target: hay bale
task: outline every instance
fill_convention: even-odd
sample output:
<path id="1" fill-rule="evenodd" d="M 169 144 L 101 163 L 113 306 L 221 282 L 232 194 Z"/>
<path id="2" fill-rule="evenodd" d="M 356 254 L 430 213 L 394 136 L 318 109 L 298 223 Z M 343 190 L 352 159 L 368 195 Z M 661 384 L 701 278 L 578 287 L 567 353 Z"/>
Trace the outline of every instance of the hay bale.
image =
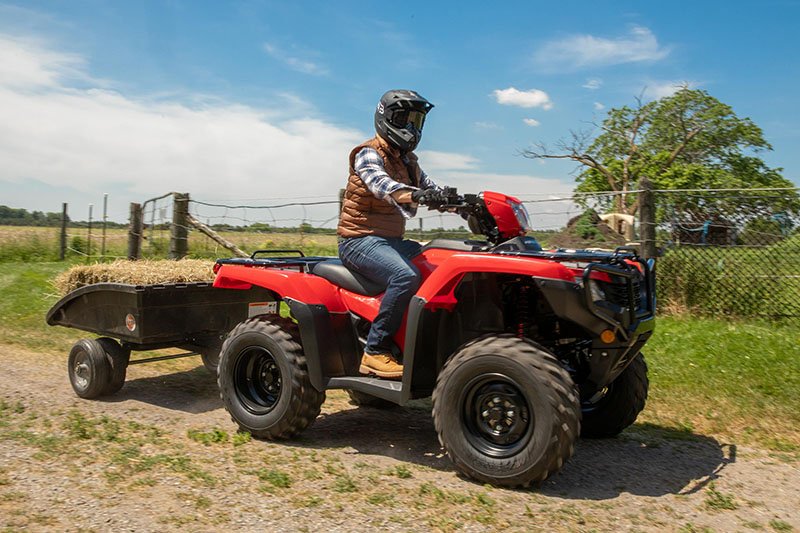
<path id="1" fill-rule="evenodd" d="M 83 286 L 97 283 L 108 282 L 136 285 L 145 285 L 192 282 L 213 281 L 214 277 L 213 268 L 214 260 L 184 259 L 179 261 L 167 260 L 142 260 L 138 261 L 118 260 L 112 263 L 75 266 L 60 274 L 54 279 L 53 284 L 60 295 L 64 295 Z"/>

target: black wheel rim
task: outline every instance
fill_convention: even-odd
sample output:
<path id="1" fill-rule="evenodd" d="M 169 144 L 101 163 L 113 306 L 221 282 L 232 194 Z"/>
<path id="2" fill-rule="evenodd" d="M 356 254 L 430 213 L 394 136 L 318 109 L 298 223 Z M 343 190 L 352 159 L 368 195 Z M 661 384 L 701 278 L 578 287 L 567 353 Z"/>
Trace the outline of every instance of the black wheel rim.
<path id="1" fill-rule="evenodd" d="M 234 369 L 234 383 L 236 395 L 243 406 L 250 412 L 256 415 L 264 415 L 273 410 L 280 398 L 282 387 L 282 377 L 279 365 L 272 354 L 263 347 L 254 346 L 243 349 L 237 357 Z"/>
<path id="2" fill-rule="evenodd" d="M 482 453 L 492 457 L 500 458 L 513 456 L 525 447 L 531 439 L 535 421 L 529 401 L 521 391 L 521 387 L 513 379 L 501 374 L 486 374 L 475 378 L 465 387 L 461 402 L 462 408 L 462 421 L 467 439 L 473 447 Z"/>

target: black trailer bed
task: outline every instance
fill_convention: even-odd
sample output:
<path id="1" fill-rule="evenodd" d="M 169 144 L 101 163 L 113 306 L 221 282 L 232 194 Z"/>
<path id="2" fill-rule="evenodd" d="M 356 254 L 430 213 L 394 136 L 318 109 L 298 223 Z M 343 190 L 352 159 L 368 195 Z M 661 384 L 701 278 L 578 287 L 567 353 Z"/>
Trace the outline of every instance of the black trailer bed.
<path id="1" fill-rule="evenodd" d="M 256 287 L 249 290 L 241 290 L 214 288 L 211 283 L 194 283 L 149 285 L 131 285 L 115 283 L 100 283 L 82 287 L 68 294 L 51 308 L 46 317 L 48 325 L 60 325 L 115 338 L 141 349 L 150 346 L 180 345 L 202 337 L 229 331 L 238 323 L 256 314 L 261 314 L 276 299 L 270 291 Z"/>

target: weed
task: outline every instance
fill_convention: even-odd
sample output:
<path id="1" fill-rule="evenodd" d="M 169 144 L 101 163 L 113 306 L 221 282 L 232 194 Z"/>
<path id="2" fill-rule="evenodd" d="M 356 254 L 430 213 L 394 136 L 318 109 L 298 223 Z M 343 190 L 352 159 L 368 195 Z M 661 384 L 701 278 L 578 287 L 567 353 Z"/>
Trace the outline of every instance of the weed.
<path id="1" fill-rule="evenodd" d="M 475 499 L 479 505 L 489 508 L 494 506 L 496 502 L 487 494 L 483 492 L 479 492 L 481 493 L 476 494 Z"/>
<path id="2" fill-rule="evenodd" d="M 396 465 L 394 472 L 397 477 L 403 479 L 407 479 L 412 477 L 412 473 L 410 469 L 404 465 Z"/>
<path id="3" fill-rule="evenodd" d="M 394 495 L 390 494 L 374 493 L 367 496 L 367 502 L 373 505 L 381 505 L 391 503 L 394 499 Z"/>
<path id="4" fill-rule="evenodd" d="M 782 520 L 778 519 L 772 519 L 769 521 L 769 525 L 773 530 L 781 532 L 788 532 L 794 529 L 792 525 Z"/>
<path id="5" fill-rule="evenodd" d="M 249 443 L 252 439 L 251 434 L 248 432 L 239 431 L 233 435 L 232 440 L 234 447 L 237 447 Z"/>
<path id="6" fill-rule="evenodd" d="M 206 509 L 210 508 L 212 504 L 212 500 L 210 498 L 200 495 L 195 500 L 195 506 L 198 510 L 202 509 Z"/>
<path id="7" fill-rule="evenodd" d="M 262 481 L 267 482 L 274 487 L 279 488 L 287 488 L 291 486 L 291 480 L 288 474 L 279 470 L 269 469 L 265 469 L 261 468 L 256 472 L 256 476 Z"/>
<path id="8" fill-rule="evenodd" d="M 212 444 L 228 442 L 228 434 L 223 430 L 216 428 L 209 431 L 204 431 L 191 429 L 187 431 L 187 436 L 194 441 L 199 442 L 207 446 Z"/>
<path id="9" fill-rule="evenodd" d="M 358 489 L 358 487 L 354 480 L 346 473 L 341 473 L 337 479 L 335 480 L 333 490 L 337 492 L 344 493 L 356 492 Z"/>
<path id="10" fill-rule="evenodd" d="M 305 507 L 315 507 L 320 505 L 323 503 L 323 499 L 321 497 L 317 496 L 309 496 L 308 498 L 304 500 L 303 505 Z"/>
<path id="11" fill-rule="evenodd" d="M 714 482 L 711 482 L 706 492 L 705 506 L 710 509 L 715 510 L 735 510 L 738 506 L 731 495 L 723 493 L 717 490 Z"/>

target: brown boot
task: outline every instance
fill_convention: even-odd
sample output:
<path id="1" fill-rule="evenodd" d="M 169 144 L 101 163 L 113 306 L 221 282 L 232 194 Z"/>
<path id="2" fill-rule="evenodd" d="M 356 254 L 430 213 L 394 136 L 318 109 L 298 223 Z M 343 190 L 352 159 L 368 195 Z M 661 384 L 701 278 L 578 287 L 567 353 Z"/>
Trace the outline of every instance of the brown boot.
<path id="1" fill-rule="evenodd" d="M 403 368 L 401 364 L 389 353 L 371 354 L 364 352 L 359 370 L 363 374 L 373 374 L 379 377 L 391 379 L 398 379 L 402 378 Z"/>

